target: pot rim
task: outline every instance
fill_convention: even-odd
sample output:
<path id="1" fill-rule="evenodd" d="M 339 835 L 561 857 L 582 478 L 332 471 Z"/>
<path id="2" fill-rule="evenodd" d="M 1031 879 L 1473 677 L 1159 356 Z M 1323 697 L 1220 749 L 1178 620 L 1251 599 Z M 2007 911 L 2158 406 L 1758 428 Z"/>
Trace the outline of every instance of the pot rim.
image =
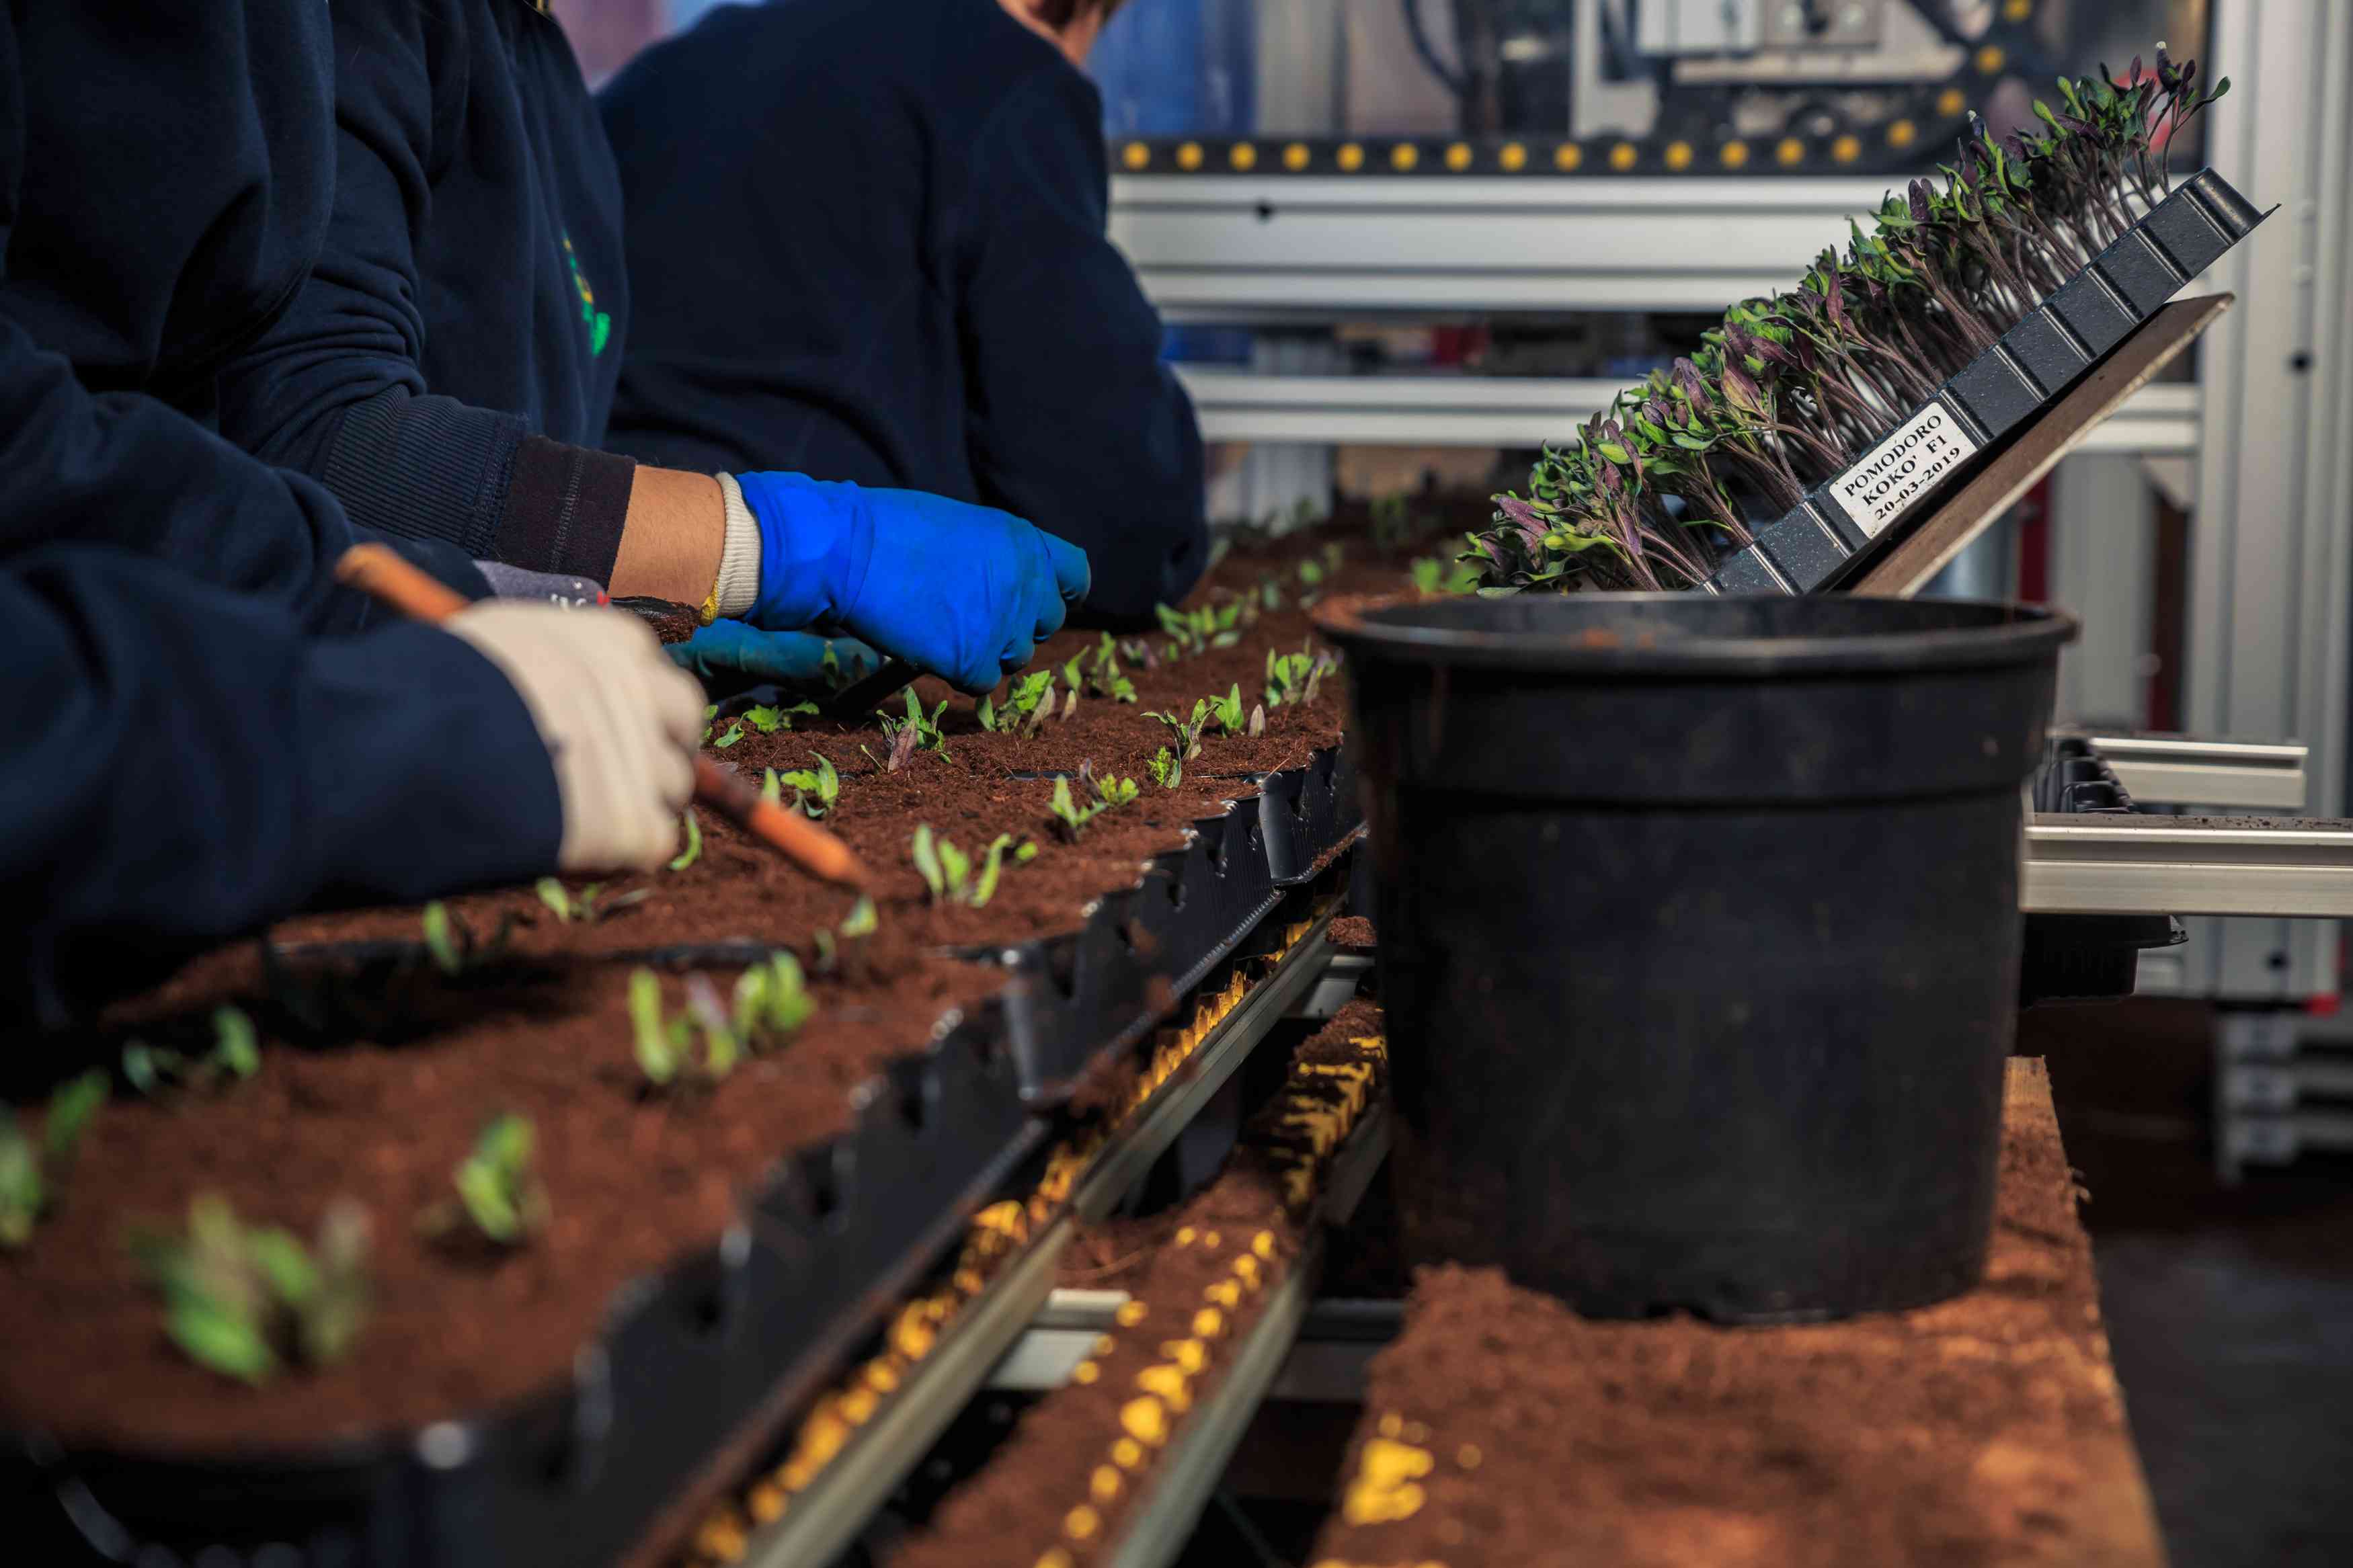
<path id="1" fill-rule="evenodd" d="M 1856 635 L 1766 637 L 1689 637 L 1641 644 L 1613 639 L 1577 640 L 1573 627 L 1563 634 L 1472 631 L 1402 624 L 1396 616 L 1417 608 L 1466 602 L 1417 592 L 1328 599 L 1310 612 L 1317 630 L 1340 645 L 1351 659 L 1571 674 L 1669 679 L 1702 675 L 1765 679 L 1794 674 L 1859 674 L 1978 668 L 2038 662 L 2076 637 L 2080 625 L 2071 614 L 2050 606 L 1978 599 L 1899 600 L 1836 595 L 1850 605 L 1885 605 L 1892 619 L 1900 606 L 1926 603 L 1985 616 L 1980 625 Z M 1558 613 L 1574 617 L 1579 605 L 1589 607 L 1599 626 L 1606 605 L 1717 605 L 1725 599 L 1686 592 L 1562 594 L 1539 600 L 1568 607 Z M 1751 595 L 1795 604 L 1827 595 Z"/>

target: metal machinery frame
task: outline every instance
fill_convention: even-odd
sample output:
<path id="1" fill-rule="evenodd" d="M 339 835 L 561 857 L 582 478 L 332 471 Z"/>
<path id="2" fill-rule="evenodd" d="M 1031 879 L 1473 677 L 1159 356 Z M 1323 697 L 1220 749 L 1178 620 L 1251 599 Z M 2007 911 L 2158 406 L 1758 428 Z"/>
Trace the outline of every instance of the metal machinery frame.
<path id="1" fill-rule="evenodd" d="M 2353 270 L 2347 233 L 2353 205 L 2353 7 L 2326 0 L 2214 0 L 2209 58 L 2233 78 L 2233 90 L 2213 112 L 2207 160 L 2235 184 L 2285 210 L 2192 289 L 2234 290 L 2240 301 L 2200 346 L 2199 381 L 2147 387 L 2060 474 L 2052 595 L 2084 611 L 2087 634 L 2063 677 L 2062 715 L 2109 722 L 2136 713 L 2151 559 L 2147 528 L 2131 529 L 2143 466 L 2195 506 L 2185 672 L 2188 729 L 2256 742 L 2301 741 L 2308 750 L 2306 809 L 2334 816 L 2347 801 L 2348 611 L 2353 592 Z M 1127 151 L 1113 166 L 1188 169 L 1114 176 L 1111 230 L 1168 321 L 1255 326 L 1576 310 L 1704 310 L 1788 284 L 1853 216 L 1877 206 L 1889 179 L 1837 174 L 1833 155 L 1809 142 L 1797 172 L 1732 179 L 1702 173 L 1537 174 L 1549 145 L 1402 139 L 1295 150 L 1280 139 Z M 1584 379 L 1289 375 L 1196 366 L 1183 371 L 1210 441 L 1520 447 L 1559 438 L 1616 387 Z M 2245 917 L 2202 926 L 2174 967 L 2151 966 L 2151 989 L 2246 1002 L 2289 1002 L 2333 994 L 2338 984 L 2336 922 Z"/>

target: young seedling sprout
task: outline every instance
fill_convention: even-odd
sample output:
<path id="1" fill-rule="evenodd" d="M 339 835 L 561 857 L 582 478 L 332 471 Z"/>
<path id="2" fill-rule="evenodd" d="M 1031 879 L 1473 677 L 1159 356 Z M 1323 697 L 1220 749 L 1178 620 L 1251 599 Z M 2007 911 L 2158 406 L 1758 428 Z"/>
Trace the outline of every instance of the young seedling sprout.
<path id="1" fill-rule="evenodd" d="M 1155 712 L 1148 715 L 1172 731 L 1172 742 L 1167 751 L 1171 761 L 1165 773 L 1156 757 L 1153 767 L 1155 780 L 1165 788 L 1175 788 L 1182 780 L 1183 763 L 1200 755 L 1202 735 L 1210 716 L 1210 705 L 1207 700 L 1196 700 L 1189 721 L 1173 711 Z"/>
<path id="2" fill-rule="evenodd" d="M 587 884 L 575 892 L 567 890 L 559 879 L 541 878 L 534 885 L 534 892 L 542 903 L 563 923 L 592 925 L 613 914 L 651 898 L 651 888 L 640 889 L 600 901 L 601 884 Z M 694 850 L 699 853 L 700 837 L 697 829 L 693 840 Z M 691 861 L 691 856 L 681 857 Z"/>
<path id="3" fill-rule="evenodd" d="M 2136 59 L 2120 86 L 2110 73 L 2057 84 L 2063 107 L 2034 106 L 2042 129 L 1997 141 L 1974 115 L 1955 163 L 1887 197 L 1867 235 L 1857 224 L 1844 250 L 1824 250 L 1793 291 L 1736 304 L 1694 353 L 1623 393 L 1579 430 L 1575 443 L 1540 457 L 1525 494 L 1497 495 L 1493 528 L 1472 536 L 1465 554 L 1487 591 L 1686 587 L 1705 580 L 1725 553 L 1750 543 L 1751 501 L 1776 517 L 1798 506 L 1805 491 L 1867 454 L 1905 416 L 2116 239 L 2169 188 L 2164 150 L 2189 120 L 2228 90 L 2227 79 L 2201 92 L 2195 61 L 2175 62 L 2160 45 L 2153 76 Z"/>
<path id="4" fill-rule="evenodd" d="M 782 787 L 791 787 L 796 795 L 791 809 L 813 820 L 821 819 L 831 811 L 839 796 L 839 782 L 836 768 L 823 754 L 814 753 L 817 768 L 786 771 L 768 770 L 763 787 L 763 798 L 780 803 Z"/>
<path id="5" fill-rule="evenodd" d="M 660 979 L 651 969 L 637 968 L 630 976 L 628 1002 L 636 1062 L 646 1082 L 655 1089 L 718 1083 L 732 1073 L 744 1057 L 786 1045 L 816 1009 L 795 956 L 778 951 L 738 977 L 730 1006 L 723 1002 L 708 976 L 698 973 L 685 977 L 683 1007 L 675 1016 L 665 1014 Z M 698 1060 L 694 1052 L 698 1040 L 703 1052 Z"/>
<path id="6" fill-rule="evenodd" d="M 1175 789 L 1182 781 L 1182 762 L 1176 758 L 1168 747 L 1160 747 L 1147 766 L 1155 785 L 1164 789 Z"/>
<path id="7" fill-rule="evenodd" d="M 551 1211 L 548 1198 L 534 1166 L 536 1135 L 533 1122 L 512 1112 L 496 1115 L 483 1125 L 470 1152 L 452 1171 L 453 1197 L 428 1209 L 420 1218 L 420 1227 L 433 1236 L 452 1235 L 466 1226 L 481 1237 L 501 1247 L 521 1247 L 543 1227 Z"/>
<path id="8" fill-rule="evenodd" d="M 994 897 L 1008 851 L 1015 864 L 1024 863 L 1037 856 L 1038 846 L 1027 840 L 1015 847 L 1011 834 L 1000 835 L 983 850 L 976 872 L 972 857 L 944 838 L 935 837 L 929 824 L 918 824 L 911 839 L 910 855 L 934 903 L 955 904 L 976 909 L 985 907 Z"/>
<path id="9" fill-rule="evenodd" d="M 203 1056 L 193 1060 L 184 1053 L 132 1042 L 125 1047 L 120 1059 L 124 1078 L 141 1096 L 153 1099 L 174 1086 L 206 1091 L 253 1077 L 260 1068 L 259 1034 L 248 1015 L 235 1006 L 221 1006 L 212 1013 L 215 1046 Z"/>
<path id="10" fill-rule="evenodd" d="M 1207 700 L 1209 715 L 1216 720 L 1222 731 L 1229 736 L 1241 734 L 1246 717 L 1238 681 L 1232 686 L 1228 694 L 1222 697 L 1214 696 Z"/>
<path id="11" fill-rule="evenodd" d="M 780 730 L 788 731 L 792 728 L 791 720 L 797 716 L 816 714 L 820 710 L 813 701 L 805 700 L 787 708 L 765 705 L 750 708 L 742 715 L 744 721 L 764 734 L 773 734 Z"/>
<path id="12" fill-rule="evenodd" d="M 186 1236 L 144 1233 L 132 1237 L 133 1255 L 164 1298 L 168 1335 L 192 1361 L 226 1375 L 259 1385 L 291 1364 L 317 1369 L 347 1355 L 365 1321 L 368 1295 L 366 1262 L 369 1226 L 365 1211 L 346 1198 L 330 1202 L 311 1248 L 283 1228 L 242 1226 L 225 1198 L 201 1194 L 191 1199 Z"/>
<path id="13" fill-rule="evenodd" d="M 1118 702 L 1135 703 L 1139 696 L 1132 680 L 1124 674 L 1119 662 L 1119 646 L 1110 633 L 1103 633 L 1093 654 L 1086 682 L 1087 694 Z"/>
<path id="14" fill-rule="evenodd" d="M 694 811 L 689 806 L 683 816 L 684 845 L 680 854 L 668 862 L 668 868 L 674 872 L 683 871 L 695 864 L 700 858 L 702 847 L 702 837 Z"/>
<path id="15" fill-rule="evenodd" d="M 53 1206 L 69 1177 L 82 1138 L 111 1093 L 111 1078 L 103 1069 L 93 1069 L 69 1080 L 53 1091 L 45 1113 L 38 1144 L 26 1136 L 15 1110 L 0 1106 L 0 1248 L 19 1249 L 30 1240 L 37 1219 Z"/>
<path id="16" fill-rule="evenodd" d="M 492 963 L 503 954 L 512 932 L 514 916 L 504 916 L 493 935 L 486 942 L 479 940 L 469 924 L 438 900 L 426 904 L 420 918 L 422 941 L 434 965 L 447 976 L 456 978 L 469 970 Z"/>
<path id="17" fill-rule="evenodd" d="M 1137 799 L 1140 788 L 1134 780 L 1111 777 L 1092 781 L 1086 766 L 1082 766 L 1080 788 L 1092 786 L 1095 797 L 1081 806 L 1069 775 L 1057 775 L 1049 809 L 1060 823 L 1067 837 L 1074 842 L 1095 816 Z"/>
<path id="18" fill-rule="evenodd" d="M 1013 680 L 1005 708 L 997 708 L 991 697 L 985 696 L 976 714 L 983 729 L 995 732 L 1009 732 L 1025 729 L 1034 732 L 1053 711 L 1054 672 L 1050 669 L 1032 672 Z"/>
<path id="19" fill-rule="evenodd" d="M 891 741 L 885 765 L 887 772 L 898 773 L 911 763 L 918 749 L 928 749 L 946 756 L 947 750 L 939 721 L 948 706 L 944 699 L 927 715 L 912 687 L 905 691 L 906 715 L 902 720 L 885 715 L 879 720 L 883 732 Z"/>
<path id="20" fill-rule="evenodd" d="M 1477 568 L 1460 562 L 1451 562 L 1434 558 L 1417 558 L 1410 563 L 1409 569 L 1415 586 L 1425 594 L 1461 595 L 1475 591 L 1481 583 Z"/>
<path id="21" fill-rule="evenodd" d="M 879 930 L 879 912 L 871 897 L 861 894 L 839 925 L 829 931 L 821 927 L 814 933 L 813 943 L 816 950 L 816 971 L 820 974 L 838 974 L 853 979 L 866 972 L 868 966 L 863 961 L 866 941 Z"/>

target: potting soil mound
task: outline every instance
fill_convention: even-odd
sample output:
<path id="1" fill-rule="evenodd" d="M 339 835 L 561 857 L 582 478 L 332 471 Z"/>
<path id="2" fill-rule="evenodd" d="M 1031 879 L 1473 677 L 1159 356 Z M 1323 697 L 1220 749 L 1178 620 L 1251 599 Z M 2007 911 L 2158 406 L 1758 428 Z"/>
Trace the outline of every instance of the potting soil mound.
<path id="1" fill-rule="evenodd" d="M 1386 1065 L 1378 1008 L 1355 1001 L 1295 1051 L 1283 1087 L 1246 1125 L 1233 1157 L 1217 1179 L 1174 1212 L 1165 1244 L 1133 1260 L 1120 1280 L 1131 1298 L 1071 1384 L 1041 1399 L 983 1471 L 947 1498 L 928 1524 L 889 1559 L 892 1568 L 1029 1568 L 1045 1562 L 1069 1568 L 1108 1559 L 1132 1510 L 1148 1495 L 1164 1455 L 1197 1408 L 1214 1393 L 1264 1311 L 1269 1292 L 1293 1268 L 1314 1225 L 1314 1205 L 1329 1156 L 1381 1094 Z M 1129 1226 L 1116 1245 L 1135 1241 L 1140 1234 Z"/>
<path id="2" fill-rule="evenodd" d="M 1986 1283 L 1965 1297 L 1928 1309 L 1816 1327 L 1724 1330 L 1687 1319 L 1642 1323 L 1584 1321 L 1550 1297 L 1514 1288 L 1495 1270 L 1427 1270 L 1409 1302 L 1403 1336 L 1375 1359 L 1341 1496 L 1309 1562 L 1333 1565 L 1708 1564 L 1712 1568 L 1976 1563 L 2159 1564 L 2164 1558 L 2102 1332 L 2089 1252 L 2041 1062 L 2012 1061 L 2008 1083 L 1998 1226 Z"/>

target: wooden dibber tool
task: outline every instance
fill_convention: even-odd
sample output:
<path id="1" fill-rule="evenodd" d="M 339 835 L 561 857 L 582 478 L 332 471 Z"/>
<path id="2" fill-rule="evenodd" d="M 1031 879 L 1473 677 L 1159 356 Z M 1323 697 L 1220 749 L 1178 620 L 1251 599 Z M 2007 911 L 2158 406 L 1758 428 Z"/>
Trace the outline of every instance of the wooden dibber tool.
<path id="1" fill-rule="evenodd" d="M 753 784 L 700 754 L 695 762 L 695 800 L 725 816 L 810 874 L 835 885 L 861 889 L 870 885 L 869 874 L 855 854 L 834 834 L 763 797 Z M 336 564 L 336 579 L 417 620 L 438 624 L 465 608 L 470 601 L 382 545 L 359 543 L 347 550 Z"/>

